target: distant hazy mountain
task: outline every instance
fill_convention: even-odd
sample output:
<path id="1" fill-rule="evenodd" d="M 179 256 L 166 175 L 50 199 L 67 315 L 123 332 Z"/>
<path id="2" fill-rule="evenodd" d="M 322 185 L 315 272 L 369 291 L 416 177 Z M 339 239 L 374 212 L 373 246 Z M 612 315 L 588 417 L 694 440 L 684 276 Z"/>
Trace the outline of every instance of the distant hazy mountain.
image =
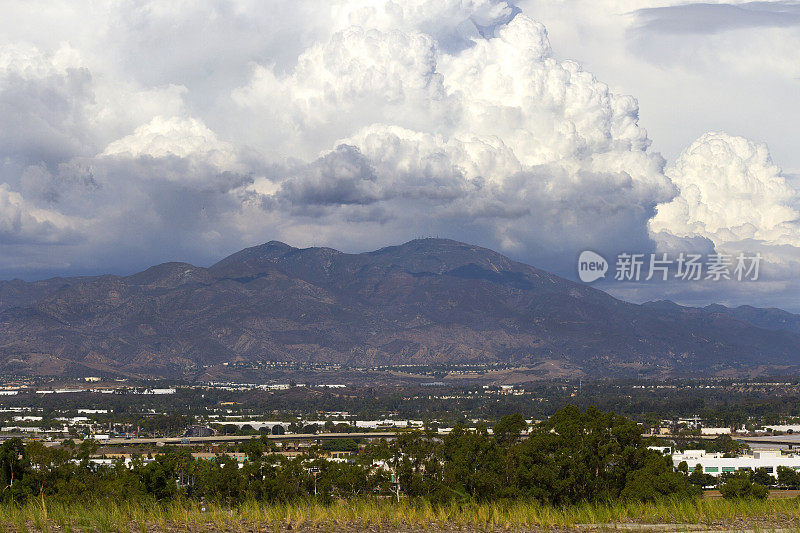
<path id="1" fill-rule="evenodd" d="M 588 286 L 574 283 L 479 247 L 447 240 L 424 239 L 367 253 L 347 254 L 328 248 L 298 249 L 276 241 L 238 252 L 207 269 L 184 263 L 166 263 L 128 277 L 110 276 L 56 279 L 32 283 L 17 281 L 0 282 L 0 371 L 47 374 L 111 372 L 143 376 L 200 377 L 223 363 L 267 361 L 336 362 L 357 366 L 381 363 L 526 362 L 552 373 L 573 376 L 680 376 L 747 375 L 800 369 L 800 336 L 790 315 L 781 319 L 779 310 L 684 308 L 671 303 L 629 304 Z M 774 326 L 783 320 L 794 325 L 783 332 Z"/>
<path id="2" fill-rule="evenodd" d="M 800 315 L 791 313 L 777 308 L 758 308 L 747 305 L 731 308 L 717 303 L 700 308 L 681 306 L 671 301 L 656 301 L 642 304 L 652 309 L 693 310 L 727 315 L 750 323 L 759 327 L 771 330 L 782 330 L 800 333 Z"/>

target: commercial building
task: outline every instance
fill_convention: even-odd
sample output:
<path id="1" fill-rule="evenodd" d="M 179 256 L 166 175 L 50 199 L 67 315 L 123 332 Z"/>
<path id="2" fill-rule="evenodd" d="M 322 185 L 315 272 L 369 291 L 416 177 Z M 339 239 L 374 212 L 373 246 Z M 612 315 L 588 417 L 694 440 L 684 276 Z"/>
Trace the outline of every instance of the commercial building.
<path id="1" fill-rule="evenodd" d="M 726 457 L 720 453 L 710 453 L 703 450 L 686 450 L 682 452 L 677 452 L 672 455 L 673 464 L 676 468 L 685 461 L 690 472 L 694 471 L 697 465 L 701 466 L 704 473 L 716 476 L 726 473 L 731 473 L 741 470 L 754 470 L 762 467 L 769 473 L 775 475 L 779 465 L 800 471 L 800 455 L 792 453 L 783 453 L 779 450 L 767 450 L 755 451 L 751 454 L 732 457 Z"/>

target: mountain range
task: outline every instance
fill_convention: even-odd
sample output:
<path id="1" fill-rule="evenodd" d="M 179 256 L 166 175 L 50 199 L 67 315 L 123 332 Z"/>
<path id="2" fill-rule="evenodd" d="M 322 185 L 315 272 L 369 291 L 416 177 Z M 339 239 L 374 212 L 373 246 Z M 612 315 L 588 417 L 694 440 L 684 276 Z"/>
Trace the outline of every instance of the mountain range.
<path id="1" fill-rule="evenodd" d="M 319 247 L 300 249 L 275 241 L 240 251 L 207 268 L 184 263 L 165 263 L 129 276 L 57 278 L 32 282 L 17 280 L 0 282 L 0 369 L 4 374 L 45 375 L 82 375 L 97 374 L 198 379 L 229 365 L 285 361 L 304 363 L 335 363 L 355 367 L 391 364 L 504 363 L 527 366 L 533 375 L 602 377 L 741 376 L 788 373 L 800 370 L 800 316 L 777 309 L 714 306 L 691 308 L 664 301 L 638 305 L 622 301 L 587 285 L 575 283 L 480 247 L 444 239 L 420 239 L 366 253 L 350 254 Z"/>

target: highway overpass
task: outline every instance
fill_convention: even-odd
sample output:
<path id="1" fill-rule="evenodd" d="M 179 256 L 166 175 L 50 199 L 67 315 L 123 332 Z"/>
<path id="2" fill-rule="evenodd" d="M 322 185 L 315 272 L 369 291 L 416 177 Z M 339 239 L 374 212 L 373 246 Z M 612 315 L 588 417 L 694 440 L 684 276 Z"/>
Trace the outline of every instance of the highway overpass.
<path id="1" fill-rule="evenodd" d="M 397 431 L 380 431 L 375 432 L 331 433 L 305 434 L 265 435 L 224 435 L 184 437 L 120 438 L 110 438 L 96 441 L 102 446 L 123 445 L 135 445 L 154 444 L 158 445 L 179 444 L 200 444 L 247 441 L 253 438 L 259 439 L 263 437 L 270 441 L 292 442 L 301 441 L 313 441 L 319 443 L 326 440 L 347 439 L 378 439 L 383 438 L 390 439 L 396 437 Z"/>

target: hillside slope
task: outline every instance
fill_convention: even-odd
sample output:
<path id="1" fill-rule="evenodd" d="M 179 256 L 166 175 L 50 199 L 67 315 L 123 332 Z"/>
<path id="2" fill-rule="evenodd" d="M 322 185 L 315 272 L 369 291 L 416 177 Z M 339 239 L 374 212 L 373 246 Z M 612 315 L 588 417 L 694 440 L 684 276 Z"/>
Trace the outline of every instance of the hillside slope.
<path id="1" fill-rule="evenodd" d="M 19 281 L 0 282 L 0 371 L 45 374 L 82 374 L 99 371 L 144 376 L 197 378 L 209 367 L 228 362 L 261 361 L 337 362 L 353 366 L 411 363 L 490 362 L 552 363 L 572 374 L 593 376 L 744 375 L 800 368 L 800 334 L 762 328 L 731 314 L 703 312 L 680 307 L 629 304 L 588 286 L 574 283 L 476 246 L 440 239 L 423 239 L 367 253 L 348 254 L 327 248 L 298 249 L 277 241 L 242 250 L 205 269 L 184 263 L 165 263 L 128 277 L 67 278 L 31 283 Z"/>

